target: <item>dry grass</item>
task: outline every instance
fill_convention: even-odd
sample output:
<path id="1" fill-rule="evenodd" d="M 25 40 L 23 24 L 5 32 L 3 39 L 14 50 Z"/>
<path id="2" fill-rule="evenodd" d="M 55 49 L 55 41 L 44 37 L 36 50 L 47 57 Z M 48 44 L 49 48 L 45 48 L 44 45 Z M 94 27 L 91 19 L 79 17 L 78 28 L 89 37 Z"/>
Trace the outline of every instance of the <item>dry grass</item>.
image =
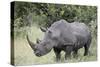
<path id="1" fill-rule="evenodd" d="M 15 55 L 14 59 L 15 57 L 15 65 L 26 65 L 39 64 L 43 64 L 58 63 L 56 62 L 55 61 L 55 55 L 53 51 L 53 50 L 49 53 L 46 55 L 42 57 L 36 57 L 34 54 L 34 53 L 28 44 L 27 40 L 26 39 L 24 34 L 24 37 L 18 37 L 15 39 L 14 40 Z M 84 57 L 83 55 L 84 51 L 84 50 L 85 49 L 81 48 L 78 53 L 78 58 L 75 58 L 71 57 L 71 59 L 67 60 L 68 61 L 64 60 L 64 52 L 62 52 L 61 62 L 64 62 L 62 63 L 67 62 L 76 62 L 91 61 L 96 61 L 97 59 L 97 41 L 95 36 L 92 40 L 91 46 L 90 49 L 89 55 Z M 27 31 L 30 31 L 28 33 L 30 38 L 34 43 L 36 40 L 36 38 L 40 38 L 41 39 L 43 35 L 43 34 L 40 30 L 40 29 L 36 27 L 31 27 L 33 28 L 29 28 L 31 29 Z"/>

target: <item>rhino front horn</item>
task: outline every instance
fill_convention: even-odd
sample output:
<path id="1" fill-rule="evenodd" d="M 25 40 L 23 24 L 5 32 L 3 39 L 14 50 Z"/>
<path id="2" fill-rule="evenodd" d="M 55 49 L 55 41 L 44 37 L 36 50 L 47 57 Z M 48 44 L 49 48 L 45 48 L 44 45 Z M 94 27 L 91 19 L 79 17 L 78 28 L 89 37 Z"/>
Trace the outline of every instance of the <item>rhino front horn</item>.
<path id="1" fill-rule="evenodd" d="M 35 44 L 29 40 L 28 34 L 26 37 L 29 44 L 32 49 L 34 50 Z"/>

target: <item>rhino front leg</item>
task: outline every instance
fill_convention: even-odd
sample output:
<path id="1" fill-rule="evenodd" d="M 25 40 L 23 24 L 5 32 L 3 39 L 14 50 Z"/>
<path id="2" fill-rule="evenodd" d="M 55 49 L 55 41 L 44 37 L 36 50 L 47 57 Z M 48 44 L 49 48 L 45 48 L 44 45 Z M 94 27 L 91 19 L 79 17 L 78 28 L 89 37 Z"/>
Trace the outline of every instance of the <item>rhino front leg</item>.
<path id="1" fill-rule="evenodd" d="M 65 60 L 72 58 L 71 57 L 71 51 L 69 52 L 68 50 L 65 54 Z"/>
<path id="2" fill-rule="evenodd" d="M 73 56 L 74 58 L 78 58 L 78 49 L 77 49 L 73 51 Z"/>
<path id="3" fill-rule="evenodd" d="M 54 47 L 54 51 L 56 56 L 56 61 L 59 62 L 61 57 L 61 53 L 60 55 L 61 50 L 59 50 L 59 49 Z"/>
<path id="4" fill-rule="evenodd" d="M 66 46 L 65 55 L 65 60 L 66 60 L 71 58 L 71 54 L 73 47 L 71 46 Z"/>

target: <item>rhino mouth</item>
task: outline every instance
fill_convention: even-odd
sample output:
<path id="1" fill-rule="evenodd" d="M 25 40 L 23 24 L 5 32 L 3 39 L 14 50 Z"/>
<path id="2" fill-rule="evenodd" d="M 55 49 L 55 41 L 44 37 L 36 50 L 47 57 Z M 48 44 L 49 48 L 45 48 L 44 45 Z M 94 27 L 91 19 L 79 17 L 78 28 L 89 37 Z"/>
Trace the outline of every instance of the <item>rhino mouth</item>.
<path id="1" fill-rule="evenodd" d="M 43 55 L 37 54 L 36 55 L 37 57 L 41 57 Z"/>
<path id="2" fill-rule="evenodd" d="M 43 55 L 39 53 L 35 53 L 35 54 L 37 57 L 41 57 Z"/>
<path id="3" fill-rule="evenodd" d="M 41 53 L 35 52 L 35 54 L 38 58 L 39 57 L 46 55 L 48 53 Z"/>

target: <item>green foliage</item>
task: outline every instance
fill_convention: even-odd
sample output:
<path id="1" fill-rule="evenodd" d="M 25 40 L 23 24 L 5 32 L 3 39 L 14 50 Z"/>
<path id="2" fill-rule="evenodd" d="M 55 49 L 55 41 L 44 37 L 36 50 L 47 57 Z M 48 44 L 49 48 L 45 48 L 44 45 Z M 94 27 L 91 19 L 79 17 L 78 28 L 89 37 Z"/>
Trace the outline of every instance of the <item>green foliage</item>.
<path id="1" fill-rule="evenodd" d="M 64 19 L 69 22 L 77 21 L 87 23 L 85 24 L 89 24 L 91 21 L 95 21 L 97 18 L 97 7 L 93 6 L 82 6 L 74 5 L 58 4 L 42 3 L 38 3 L 22 2 L 15 2 L 14 16 L 14 20 L 15 20 L 19 18 L 21 18 L 21 25 L 17 25 L 19 26 L 17 27 L 28 26 L 32 25 L 36 20 L 37 23 L 35 24 L 39 24 L 41 27 L 41 25 L 47 27 L 48 27 L 53 23 L 56 21 L 61 20 L 59 19 Z"/>
<path id="2" fill-rule="evenodd" d="M 95 20 L 96 21 L 92 21 L 89 23 L 91 34 L 93 34 L 92 37 L 97 37 L 97 21 Z"/>

